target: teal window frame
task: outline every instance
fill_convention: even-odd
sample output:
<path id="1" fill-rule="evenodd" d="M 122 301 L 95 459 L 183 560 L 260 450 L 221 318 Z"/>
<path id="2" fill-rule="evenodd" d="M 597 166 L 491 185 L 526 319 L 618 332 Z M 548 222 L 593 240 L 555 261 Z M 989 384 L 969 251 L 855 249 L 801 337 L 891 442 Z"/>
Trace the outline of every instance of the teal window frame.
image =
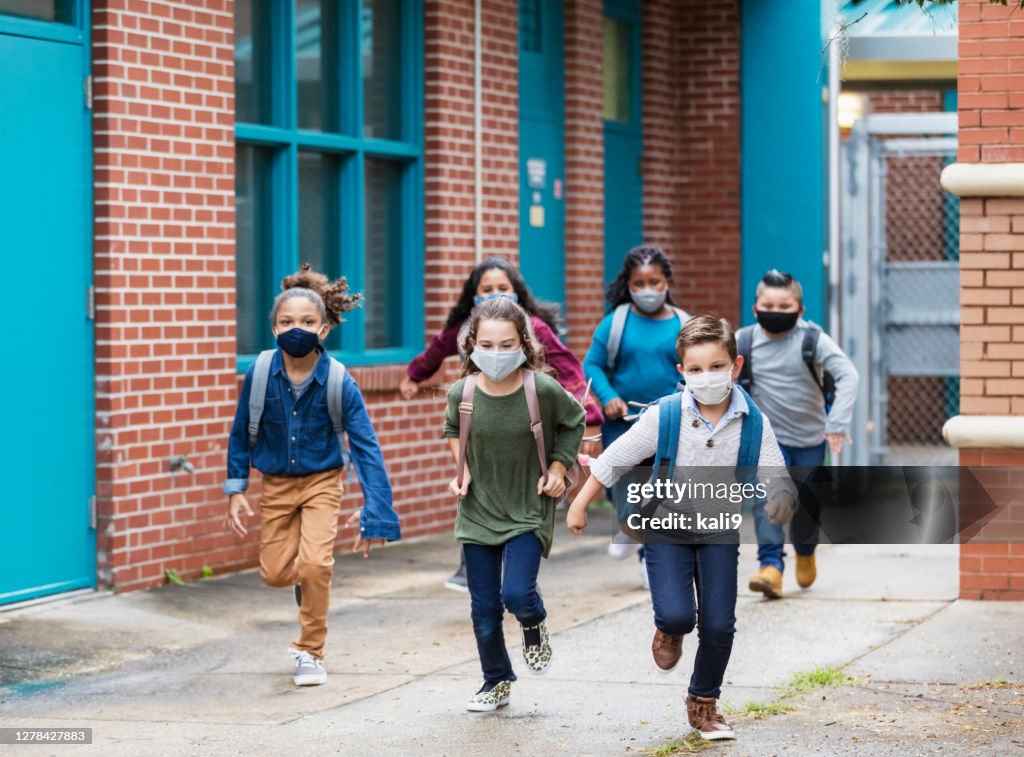
<path id="1" fill-rule="evenodd" d="M 404 164 L 401 183 L 401 269 L 399 277 L 402 305 L 400 346 L 365 349 L 365 309 L 358 308 L 346 314 L 340 328 L 342 349 L 329 352 L 349 366 L 407 363 L 421 351 L 424 325 L 423 260 L 423 12 L 420 0 L 401 0 L 401 138 L 396 140 L 363 137 L 362 1 L 340 0 L 337 13 L 338 71 L 324 86 L 332 85 L 340 120 L 338 133 L 298 129 L 294 0 L 267 0 L 270 18 L 254 25 L 254 34 L 263 33 L 269 50 L 270 121 L 275 125 L 235 123 L 235 143 L 272 149 L 272 166 L 269 179 L 269 269 L 259 274 L 269 278 L 274 292 L 279 281 L 299 266 L 299 151 L 309 151 L 338 155 L 336 218 L 328 236 L 337 242 L 341 273 L 347 277 L 351 292 L 364 292 L 365 273 L 365 161 L 375 159 L 393 160 Z M 267 301 L 257 313 L 257 327 L 271 333 L 266 316 L 272 303 Z M 257 354 L 237 354 L 237 371 L 244 373 Z"/>

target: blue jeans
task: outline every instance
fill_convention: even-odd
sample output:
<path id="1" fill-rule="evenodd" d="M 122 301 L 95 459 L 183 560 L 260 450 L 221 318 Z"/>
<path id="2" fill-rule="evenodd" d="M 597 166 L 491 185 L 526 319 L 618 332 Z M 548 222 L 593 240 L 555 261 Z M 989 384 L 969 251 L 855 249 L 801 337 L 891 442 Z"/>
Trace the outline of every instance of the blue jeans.
<path id="1" fill-rule="evenodd" d="M 543 550 L 540 540 L 531 532 L 514 537 L 503 545 L 489 546 L 468 543 L 464 545 L 468 588 L 471 598 L 471 616 L 484 678 L 487 683 L 517 680 L 508 656 L 503 633 L 503 618 L 505 609 L 512 613 L 523 626 L 537 625 L 547 617 L 537 585 L 537 577 Z"/>
<path id="2" fill-rule="evenodd" d="M 719 697 L 724 676 L 730 658 L 735 630 L 739 546 L 735 544 L 708 544 L 699 546 L 667 543 L 651 543 L 646 546 L 646 561 L 656 627 L 664 633 L 674 635 L 686 635 L 698 628 L 698 644 L 694 666 L 688 690 L 691 696 Z"/>
<path id="3" fill-rule="evenodd" d="M 790 537 L 796 554 L 803 556 L 814 555 L 818 540 L 818 499 L 810 494 L 807 483 L 796 481 L 799 499 L 798 509 L 790 526 Z M 783 544 L 786 539 L 782 525 L 770 523 L 763 509 L 763 504 L 754 505 L 755 528 L 758 539 L 758 559 L 761 567 L 771 566 L 784 571 L 784 557 Z M 787 467 L 810 468 L 821 466 L 824 462 L 826 441 L 813 447 L 803 448 L 779 444 Z"/>

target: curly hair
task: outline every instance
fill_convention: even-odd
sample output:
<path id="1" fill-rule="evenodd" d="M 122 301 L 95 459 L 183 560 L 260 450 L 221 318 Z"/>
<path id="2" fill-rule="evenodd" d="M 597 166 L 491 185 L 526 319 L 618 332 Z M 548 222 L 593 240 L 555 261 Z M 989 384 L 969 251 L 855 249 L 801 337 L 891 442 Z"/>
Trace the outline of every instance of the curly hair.
<path id="1" fill-rule="evenodd" d="M 479 367 L 469 358 L 476 344 L 477 333 L 480 322 L 487 320 L 508 321 L 513 323 L 522 343 L 522 349 L 527 358 L 524 367 L 553 376 L 553 371 L 545 362 L 543 348 L 534 333 L 528 316 L 524 308 L 505 297 L 499 297 L 482 303 L 472 310 L 460 334 L 460 351 L 464 355 L 461 376 L 479 372 Z"/>
<path id="2" fill-rule="evenodd" d="M 518 269 L 502 257 L 492 256 L 477 264 L 465 281 L 458 300 L 450 310 L 444 329 L 448 329 L 467 320 L 475 305 L 474 299 L 481 279 L 488 271 L 496 269 L 503 271 L 510 280 L 519 304 L 528 315 L 537 317 L 544 321 L 554 332 L 559 333 L 557 325 L 559 310 L 556 305 L 542 304 L 534 298 Z"/>
<path id="3" fill-rule="evenodd" d="M 655 265 L 660 267 L 666 279 L 671 280 L 672 276 L 672 267 L 669 258 L 661 248 L 655 245 L 641 245 L 631 249 L 626 255 L 621 269 L 616 277 L 608 286 L 606 292 L 606 299 L 609 311 L 624 303 L 631 302 L 629 283 L 630 276 L 635 269 L 642 266 Z M 669 290 L 665 301 L 671 306 L 675 305 Z"/>
<path id="4" fill-rule="evenodd" d="M 303 263 L 298 271 L 282 279 L 281 286 L 282 291 L 275 299 L 270 314 L 271 324 L 275 323 L 278 309 L 285 300 L 295 297 L 305 297 L 316 305 L 323 320 L 334 326 L 342 322 L 342 314 L 362 305 L 362 294 L 349 294 L 346 276 L 331 282 L 326 275 L 312 270 L 310 263 Z"/>

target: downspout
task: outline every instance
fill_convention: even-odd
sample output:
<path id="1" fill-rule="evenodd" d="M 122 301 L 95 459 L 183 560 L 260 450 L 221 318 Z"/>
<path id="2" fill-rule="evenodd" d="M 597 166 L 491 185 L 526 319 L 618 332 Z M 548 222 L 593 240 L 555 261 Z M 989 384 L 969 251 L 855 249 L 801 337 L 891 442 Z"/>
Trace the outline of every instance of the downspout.
<path id="1" fill-rule="evenodd" d="M 482 220 L 482 67 L 481 0 L 474 0 L 474 92 L 473 96 L 474 114 L 474 252 L 475 260 L 478 264 L 483 258 Z"/>

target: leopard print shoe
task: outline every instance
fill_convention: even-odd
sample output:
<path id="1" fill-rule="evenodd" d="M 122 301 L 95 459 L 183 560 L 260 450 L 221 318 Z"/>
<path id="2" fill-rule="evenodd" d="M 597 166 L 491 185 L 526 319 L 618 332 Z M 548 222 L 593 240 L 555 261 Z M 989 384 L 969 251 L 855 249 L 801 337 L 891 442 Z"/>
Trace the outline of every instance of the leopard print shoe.
<path id="1" fill-rule="evenodd" d="M 549 640 L 549 636 L 545 622 L 541 621 L 537 626 L 522 626 L 523 641 L 522 654 L 530 673 L 540 675 L 546 672 L 551 664 L 552 650 Z"/>
<path id="2" fill-rule="evenodd" d="M 510 699 L 511 681 L 506 680 L 491 684 L 485 682 L 481 689 L 472 696 L 467 702 L 466 709 L 475 712 L 485 712 L 494 711 L 501 707 L 508 705 Z"/>

